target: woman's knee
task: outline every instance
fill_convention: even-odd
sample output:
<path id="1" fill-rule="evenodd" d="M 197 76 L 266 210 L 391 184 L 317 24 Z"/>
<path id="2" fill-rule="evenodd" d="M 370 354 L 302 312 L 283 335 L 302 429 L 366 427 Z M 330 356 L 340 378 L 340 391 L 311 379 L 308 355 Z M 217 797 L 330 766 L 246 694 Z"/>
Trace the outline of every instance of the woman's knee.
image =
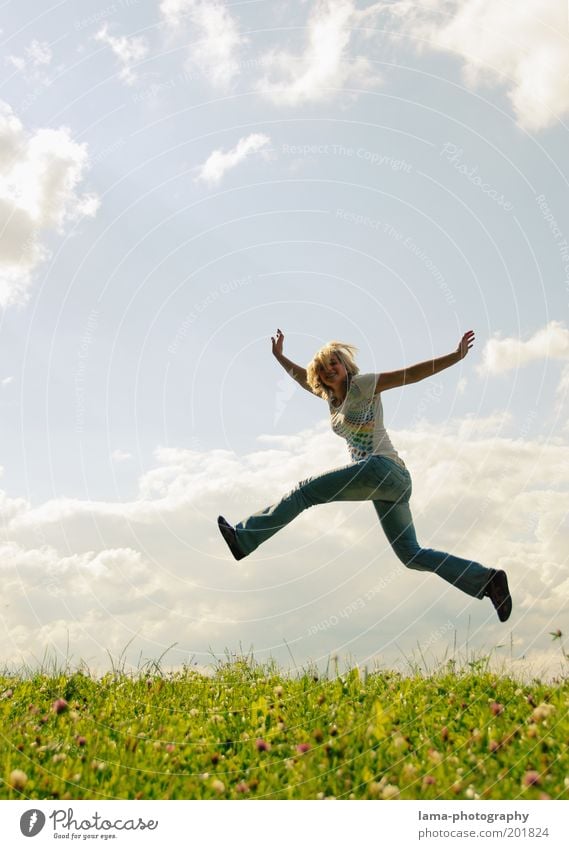
<path id="1" fill-rule="evenodd" d="M 407 544 L 405 545 L 393 545 L 394 552 L 403 565 L 410 569 L 423 570 L 424 567 L 417 562 L 415 558 L 420 551 L 420 547 Z"/>
<path id="2" fill-rule="evenodd" d="M 299 482 L 289 495 L 294 498 L 299 500 L 304 509 L 317 504 L 323 500 L 318 497 L 317 489 L 314 483 L 314 478 L 309 478 Z"/>

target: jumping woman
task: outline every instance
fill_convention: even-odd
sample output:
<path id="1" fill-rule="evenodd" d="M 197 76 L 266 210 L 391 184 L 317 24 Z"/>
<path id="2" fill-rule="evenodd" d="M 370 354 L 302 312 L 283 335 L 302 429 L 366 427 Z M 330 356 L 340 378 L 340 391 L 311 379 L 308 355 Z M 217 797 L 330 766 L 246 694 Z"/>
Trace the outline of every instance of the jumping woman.
<path id="1" fill-rule="evenodd" d="M 466 332 L 453 353 L 392 372 L 360 374 L 354 359 L 357 348 L 346 343 L 331 341 L 318 350 L 305 370 L 283 355 L 284 334 L 278 329 L 275 337 L 271 337 L 273 354 L 289 375 L 307 391 L 327 400 L 333 431 L 347 441 L 352 463 L 302 481 L 278 502 L 231 526 L 222 515 L 218 517 L 218 526 L 233 556 L 238 560 L 248 555 L 307 508 L 319 504 L 340 501 L 371 501 L 393 551 L 404 565 L 412 569 L 433 572 L 468 595 L 481 599 L 489 596 L 502 623 L 510 617 L 512 605 L 506 573 L 441 551 L 423 548 L 418 544 L 409 504 L 412 488 L 410 473 L 393 446 L 384 426 L 381 392 L 420 381 L 453 365 L 465 357 L 474 342 L 474 331 Z"/>

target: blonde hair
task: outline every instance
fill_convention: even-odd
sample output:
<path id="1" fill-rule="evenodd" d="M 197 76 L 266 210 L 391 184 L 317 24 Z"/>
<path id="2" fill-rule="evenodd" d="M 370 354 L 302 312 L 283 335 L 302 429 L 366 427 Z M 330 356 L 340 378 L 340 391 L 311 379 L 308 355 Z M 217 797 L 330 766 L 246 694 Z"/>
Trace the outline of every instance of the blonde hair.
<path id="1" fill-rule="evenodd" d="M 358 349 L 354 346 L 340 341 L 330 341 L 320 348 L 313 357 L 306 369 L 307 377 L 307 381 L 314 394 L 329 400 L 331 393 L 330 387 L 325 386 L 320 380 L 319 371 L 321 367 L 328 368 L 330 358 L 334 355 L 342 362 L 349 376 L 350 377 L 359 373 L 359 368 L 356 363 L 354 358 Z"/>

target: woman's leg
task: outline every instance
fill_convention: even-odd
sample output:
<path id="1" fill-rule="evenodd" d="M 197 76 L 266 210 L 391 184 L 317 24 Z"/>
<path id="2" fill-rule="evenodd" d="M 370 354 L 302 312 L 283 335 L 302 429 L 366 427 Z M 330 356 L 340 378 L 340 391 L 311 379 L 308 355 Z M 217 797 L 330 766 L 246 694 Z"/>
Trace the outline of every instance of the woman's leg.
<path id="1" fill-rule="evenodd" d="M 237 523 L 235 530 L 237 543 L 244 555 L 249 554 L 261 544 L 286 525 L 307 508 L 319 504 L 336 501 L 354 501 L 371 500 L 380 497 L 386 502 L 392 502 L 404 496 L 408 485 L 409 476 L 405 470 L 400 471 L 396 463 L 379 456 L 372 456 L 360 461 L 302 481 L 278 502 Z"/>
<path id="2" fill-rule="evenodd" d="M 374 500 L 373 503 L 384 531 L 395 553 L 404 565 L 412 569 L 433 572 L 466 593 L 481 599 L 486 595 L 486 586 L 494 574 L 494 570 L 487 568 L 476 562 L 460 558 L 450 554 L 430 549 L 421 548 L 418 544 L 408 500 L 395 503 L 382 500 Z"/>

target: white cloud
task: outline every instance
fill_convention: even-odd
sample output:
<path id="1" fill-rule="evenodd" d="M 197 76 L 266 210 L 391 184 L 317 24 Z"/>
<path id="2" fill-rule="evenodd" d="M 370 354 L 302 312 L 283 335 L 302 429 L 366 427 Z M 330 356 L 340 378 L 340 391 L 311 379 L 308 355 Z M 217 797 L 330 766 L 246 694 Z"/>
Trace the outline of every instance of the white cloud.
<path id="1" fill-rule="evenodd" d="M 44 233 L 51 230 L 62 232 L 66 223 L 95 213 L 98 202 L 92 195 L 78 195 L 77 191 L 88 164 L 87 146 L 73 141 L 68 128 L 52 129 L 39 129 L 29 134 L 7 103 L 0 101 L 0 306 L 26 302 L 34 270 L 49 255 L 40 238 Z"/>
<path id="2" fill-rule="evenodd" d="M 562 322 L 552 321 L 536 332 L 526 341 L 513 337 L 491 339 L 486 344 L 482 353 L 483 363 L 477 368 L 480 373 L 488 372 L 494 374 L 503 373 L 520 367 L 533 361 L 544 359 L 552 359 L 569 360 L 569 331 Z"/>
<path id="3" fill-rule="evenodd" d="M 249 41 L 240 33 L 238 22 L 230 13 L 225 3 L 220 0 L 162 0 L 160 7 L 163 20 L 172 34 L 187 41 L 189 36 L 192 40 L 189 49 L 187 60 L 187 69 L 196 69 L 216 87 L 227 88 L 239 71 L 239 49 Z"/>
<path id="4" fill-rule="evenodd" d="M 40 42 L 36 40 L 32 40 L 30 44 L 26 49 L 26 53 L 30 60 L 36 65 L 50 65 L 52 58 L 52 52 L 48 42 Z"/>
<path id="5" fill-rule="evenodd" d="M 145 40 L 140 37 L 131 37 L 123 36 L 119 37 L 111 36 L 108 31 L 108 25 L 106 21 L 96 35 L 94 39 L 109 46 L 118 60 L 121 67 L 119 74 L 119 78 L 124 81 L 127 85 L 131 85 L 136 81 L 137 77 L 131 66 L 144 59 L 148 53 L 148 47 Z"/>
<path id="6" fill-rule="evenodd" d="M 7 376 L 1 380 L 1 384 L 2 386 L 6 386 L 12 383 L 15 377 L 11 376 Z"/>
<path id="7" fill-rule="evenodd" d="M 120 462 L 128 460 L 132 458 L 132 454 L 124 451 L 120 449 L 117 449 L 112 452 L 111 456 L 112 460 L 116 462 Z"/>
<path id="8" fill-rule="evenodd" d="M 129 502 L 49 501 L 34 508 L 24 500 L 0 496 L 3 537 L 0 566 L 4 594 L 2 660 L 20 662 L 42 656 L 47 645 L 65 654 L 68 637 L 74 657 L 105 664 L 107 650 L 117 655 L 134 636 L 130 659 L 158 657 L 170 643 L 179 643 L 167 660 L 178 664 L 193 654 L 201 663 L 211 662 L 210 647 L 217 653 L 251 644 L 260 660 L 272 655 L 287 663 L 286 638 L 298 663 L 324 659 L 335 651 L 370 664 L 377 657 L 383 665 L 401 660 L 398 647 L 411 654 L 418 641 L 440 657 L 451 642 L 456 627 L 459 647 L 470 625 L 470 650 L 485 650 L 506 640 L 512 626 L 520 653 L 551 658 L 549 632 L 561 626 L 565 600 L 559 590 L 569 579 L 566 506 L 569 477 L 565 445 L 502 437 L 503 416 L 450 422 L 444 427 L 426 425 L 390 434 L 414 476 L 412 507 L 420 542 L 508 570 L 515 600 L 514 616 L 505 631 L 488 602 L 476 602 L 431 575 L 404 569 L 391 552 L 370 504 L 338 503 L 310 509 L 251 556 L 235 564 L 220 537 L 214 520 L 220 512 L 233 522 L 274 502 L 300 479 L 348 462 L 344 443 L 328 431 L 328 422 L 293 436 L 263 436 L 258 450 L 241 458 L 224 449 L 205 452 L 171 448 L 157 450 L 155 466 L 140 478 L 138 498 Z"/>
<path id="9" fill-rule="evenodd" d="M 46 42 L 41 42 L 37 40 L 32 40 L 28 46 L 24 49 L 24 56 L 8 55 L 5 60 L 7 64 L 11 65 L 24 75 L 25 79 L 29 82 L 40 83 L 44 85 L 50 85 L 51 81 L 50 77 L 46 74 L 45 69 L 51 64 L 53 56 L 50 45 Z"/>
<path id="10" fill-rule="evenodd" d="M 240 139 L 236 146 L 230 150 L 225 152 L 219 149 L 214 151 L 200 167 L 196 180 L 202 180 L 211 185 L 219 184 L 227 171 L 234 168 L 247 157 L 264 149 L 270 142 L 270 137 L 260 133 L 255 133 Z"/>
<path id="11" fill-rule="evenodd" d="M 349 84 L 357 85 L 376 84 L 380 79 L 369 60 L 362 56 L 352 59 L 348 55 L 348 49 L 352 40 L 352 28 L 358 26 L 360 14 L 352 0 L 317 0 L 311 12 L 307 25 L 306 45 L 302 54 L 298 56 L 288 51 L 273 49 L 264 55 L 264 63 L 270 72 L 258 81 L 258 89 L 276 102 L 290 105 L 329 99 L 338 95 L 334 89 L 340 89 Z"/>
<path id="12" fill-rule="evenodd" d="M 569 53 L 567 39 L 567 4 L 547 0 L 526 0 L 522 3 L 515 3 L 510 0 L 432 0 L 419 6 L 405 2 L 398 2 L 392 5 L 374 4 L 371 10 L 373 16 L 393 15 L 402 28 L 417 39 L 416 46 L 447 51 L 457 54 L 464 62 L 465 82 L 471 86 L 499 83 L 505 86 L 520 125 L 530 130 L 539 130 L 552 125 L 569 112 Z"/>

